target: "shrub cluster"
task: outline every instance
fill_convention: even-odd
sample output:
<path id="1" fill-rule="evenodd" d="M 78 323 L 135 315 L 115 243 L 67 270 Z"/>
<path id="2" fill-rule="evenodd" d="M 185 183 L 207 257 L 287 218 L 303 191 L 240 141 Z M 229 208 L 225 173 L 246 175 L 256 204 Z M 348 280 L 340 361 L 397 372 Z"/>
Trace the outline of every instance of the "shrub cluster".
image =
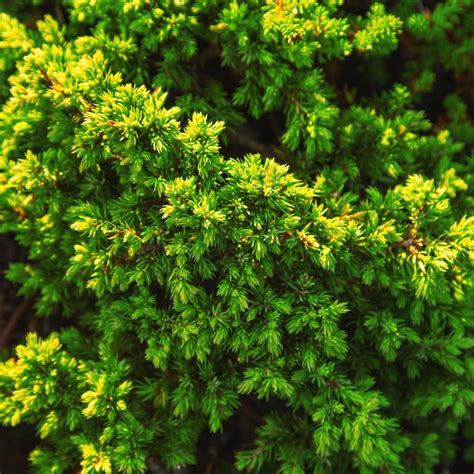
<path id="1" fill-rule="evenodd" d="M 0 231 L 11 233 L 28 252 L 26 262 L 12 262 L 6 276 L 19 285 L 19 294 L 34 298 L 36 315 L 52 319 L 53 333 L 30 333 L 0 365 L 0 423 L 7 426 L 29 424 L 36 428 L 39 443 L 29 457 L 37 473 L 141 473 L 197 465 L 196 472 L 305 473 L 431 473 L 438 462 L 453 457 L 455 434 L 474 406 L 473 258 L 474 248 L 472 123 L 468 117 L 472 103 L 474 11 L 471 0 L 377 2 L 330 0 L 59 0 L 0 1 L 0 100 Z"/>

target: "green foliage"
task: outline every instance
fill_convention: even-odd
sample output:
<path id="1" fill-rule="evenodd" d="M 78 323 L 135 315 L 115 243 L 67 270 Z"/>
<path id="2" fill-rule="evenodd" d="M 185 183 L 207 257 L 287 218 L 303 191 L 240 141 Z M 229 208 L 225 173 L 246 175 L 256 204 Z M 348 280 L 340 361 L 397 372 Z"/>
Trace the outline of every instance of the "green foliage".
<path id="1" fill-rule="evenodd" d="M 26 423 L 37 429 L 38 446 L 29 456 L 37 473 L 145 473 L 158 463 L 170 469 L 197 463 L 204 471 L 198 441 L 232 432 L 243 419 L 254 437 L 232 445 L 230 458 L 218 461 L 245 472 L 318 473 L 431 473 L 438 462 L 453 454 L 453 437 L 474 406 L 474 339 L 472 311 L 474 249 L 472 126 L 469 120 L 469 93 L 461 88 L 438 99 L 442 115 L 423 110 L 425 97 L 436 84 L 436 66 L 465 84 L 472 75 L 472 22 L 458 28 L 462 15 L 472 16 L 469 2 L 449 0 L 421 14 L 415 1 L 400 1 L 395 10 L 374 2 L 362 13 L 339 1 L 245 1 L 69 0 L 51 10 L 44 2 L 22 2 L 35 7 L 26 18 L 6 1 L 0 24 L 0 139 L 0 232 L 11 232 L 28 253 L 25 262 L 13 262 L 7 273 L 22 295 L 34 296 L 36 313 L 57 322 L 52 334 L 30 334 L 0 366 L 0 422 L 8 427 Z M 406 42 L 410 46 L 394 77 L 371 77 L 378 67 L 386 71 Z"/>

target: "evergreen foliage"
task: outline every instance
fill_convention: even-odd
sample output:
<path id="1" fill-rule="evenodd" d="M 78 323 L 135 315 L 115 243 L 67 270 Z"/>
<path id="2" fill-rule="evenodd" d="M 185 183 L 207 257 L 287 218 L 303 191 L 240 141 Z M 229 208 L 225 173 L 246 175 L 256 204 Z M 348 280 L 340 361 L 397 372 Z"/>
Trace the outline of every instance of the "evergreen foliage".
<path id="1" fill-rule="evenodd" d="M 0 232 L 11 232 L 28 252 L 27 261 L 12 263 L 7 273 L 22 295 L 34 298 L 36 314 L 53 320 L 53 333 L 28 335 L 0 365 L 0 423 L 6 426 L 29 424 L 36 428 L 38 444 L 29 457 L 36 473 L 146 473 L 157 463 L 169 469 L 198 464 L 204 472 L 199 446 L 227 434 L 231 442 L 213 462 L 215 472 L 285 473 L 431 473 L 438 462 L 454 457 L 456 433 L 474 407 L 473 259 L 474 247 L 472 124 L 468 118 L 472 102 L 474 11 L 471 0 L 445 0 L 430 8 L 415 0 L 385 2 L 218 0 L 26 0 L 0 3 L 0 99 Z M 242 419 L 253 428 L 245 440 L 232 439 Z"/>

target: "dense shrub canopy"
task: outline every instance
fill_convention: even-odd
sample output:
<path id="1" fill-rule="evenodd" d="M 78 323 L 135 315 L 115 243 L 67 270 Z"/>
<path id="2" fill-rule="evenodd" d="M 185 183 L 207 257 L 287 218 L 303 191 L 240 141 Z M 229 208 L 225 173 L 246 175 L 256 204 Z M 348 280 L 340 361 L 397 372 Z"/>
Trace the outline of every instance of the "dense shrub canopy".
<path id="1" fill-rule="evenodd" d="M 0 422 L 5 425 L 32 424 L 39 440 L 30 458 L 37 473 L 144 473 L 198 464 L 194 472 L 337 473 L 430 473 L 439 461 L 453 457 L 455 433 L 474 405 L 473 257 L 474 249 L 472 122 L 468 118 L 472 105 L 474 9 L 470 0 L 378 2 L 221 0 L 24 0 L 0 3 L 0 100 L 0 232 L 10 232 L 28 252 L 25 262 L 12 262 L 7 274 L 22 294 L 33 298 L 36 315 L 52 320 L 51 329 L 29 334 L 0 365 Z"/>

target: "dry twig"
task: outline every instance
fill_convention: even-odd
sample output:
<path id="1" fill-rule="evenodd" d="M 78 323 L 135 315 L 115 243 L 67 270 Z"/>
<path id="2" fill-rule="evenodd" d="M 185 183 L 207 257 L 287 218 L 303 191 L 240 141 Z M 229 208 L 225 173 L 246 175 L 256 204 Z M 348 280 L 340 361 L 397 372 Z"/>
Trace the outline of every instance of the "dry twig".
<path id="1" fill-rule="evenodd" d="M 6 347 L 8 341 L 15 327 L 23 315 L 28 309 L 31 305 L 33 300 L 32 298 L 27 298 L 22 301 L 12 314 L 7 324 L 4 328 L 0 335 L 0 348 Z"/>

